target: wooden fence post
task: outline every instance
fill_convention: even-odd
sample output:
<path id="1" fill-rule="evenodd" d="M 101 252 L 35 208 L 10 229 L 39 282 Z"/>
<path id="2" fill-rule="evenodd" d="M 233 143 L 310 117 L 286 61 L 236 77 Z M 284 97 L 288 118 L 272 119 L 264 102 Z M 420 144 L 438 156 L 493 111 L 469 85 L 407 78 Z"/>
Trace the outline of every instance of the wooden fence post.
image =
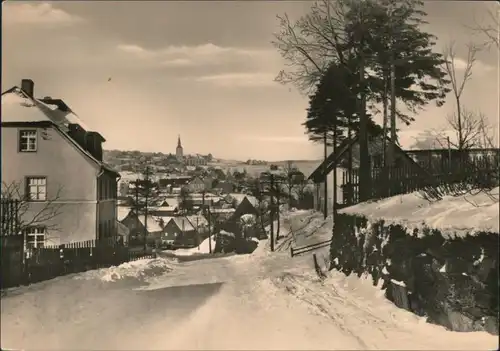
<path id="1" fill-rule="evenodd" d="M 66 266 L 65 261 L 64 263 L 65 257 L 64 253 L 65 245 L 63 244 L 61 245 L 59 245 L 59 252 L 60 264 L 60 268 L 58 274 L 58 275 L 67 273 L 66 272 Z"/>

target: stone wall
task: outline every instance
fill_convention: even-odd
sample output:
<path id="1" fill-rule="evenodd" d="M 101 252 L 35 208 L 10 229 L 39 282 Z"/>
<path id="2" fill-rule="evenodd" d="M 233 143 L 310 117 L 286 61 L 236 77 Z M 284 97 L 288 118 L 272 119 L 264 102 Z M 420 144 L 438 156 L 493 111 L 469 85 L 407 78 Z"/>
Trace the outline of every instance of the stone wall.
<path id="1" fill-rule="evenodd" d="M 401 225 L 387 224 L 382 220 L 370 224 L 364 216 L 344 214 L 338 214 L 335 221 L 330 252 L 331 269 L 336 269 L 347 275 L 354 274 L 360 276 L 365 273 L 372 275 L 374 285 L 378 285 L 381 280 L 387 298 L 397 305 L 427 318 L 429 322 L 440 324 L 451 330 L 458 331 L 472 331 L 483 330 L 498 335 L 498 302 L 499 280 L 498 276 L 499 252 L 499 234 L 484 232 L 459 236 L 448 236 L 435 229 L 430 229 L 424 226 L 418 229 L 409 230 Z"/>

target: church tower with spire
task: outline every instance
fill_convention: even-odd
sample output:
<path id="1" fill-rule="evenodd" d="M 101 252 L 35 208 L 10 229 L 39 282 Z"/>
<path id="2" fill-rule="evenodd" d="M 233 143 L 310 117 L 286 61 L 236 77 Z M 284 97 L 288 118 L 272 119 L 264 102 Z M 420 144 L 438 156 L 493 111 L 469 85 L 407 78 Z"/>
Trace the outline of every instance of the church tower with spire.
<path id="1" fill-rule="evenodd" d="M 176 157 L 179 162 L 182 162 L 183 160 L 183 148 L 181 144 L 180 134 L 179 136 L 178 134 L 178 141 L 176 149 Z"/>

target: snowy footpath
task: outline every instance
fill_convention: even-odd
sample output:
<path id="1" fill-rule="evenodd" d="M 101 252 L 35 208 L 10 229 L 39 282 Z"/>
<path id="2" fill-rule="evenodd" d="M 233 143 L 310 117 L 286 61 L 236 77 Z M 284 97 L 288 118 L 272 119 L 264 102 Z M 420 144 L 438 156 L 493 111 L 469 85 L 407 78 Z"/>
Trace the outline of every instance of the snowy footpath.
<path id="1" fill-rule="evenodd" d="M 289 246 L 328 239 L 332 224 L 324 221 L 318 214 L 298 211 L 285 215 L 281 227 L 282 238 L 277 252 L 269 253 L 269 243 L 263 240 L 253 254 L 191 261 L 182 263 L 160 259 L 139 261 L 111 269 L 88 272 L 9 291 L 2 299 L 1 344 L 3 349 L 125 350 L 208 349 L 287 349 L 360 350 L 364 349 L 491 350 L 498 349 L 497 337 L 482 332 L 468 333 L 450 332 L 441 327 L 425 323 L 423 319 L 397 308 L 383 297 L 383 292 L 372 285 L 370 281 L 332 272 L 321 282 L 314 271 L 311 253 L 291 258 L 289 254 Z M 327 257 L 328 248 L 317 251 L 318 257 Z"/>

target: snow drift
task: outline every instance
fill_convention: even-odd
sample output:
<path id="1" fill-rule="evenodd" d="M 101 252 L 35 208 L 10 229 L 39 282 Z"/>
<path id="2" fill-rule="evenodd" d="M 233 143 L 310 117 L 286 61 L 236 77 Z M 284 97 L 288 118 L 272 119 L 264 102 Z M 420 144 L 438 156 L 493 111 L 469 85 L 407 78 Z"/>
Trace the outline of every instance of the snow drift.
<path id="1" fill-rule="evenodd" d="M 172 270 L 172 266 L 166 259 L 160 258 L 154 259 L 143 259 L 124 263 L 118 266 L 113 266 L 111 267 L 88 271 L 75 276 L 74 279 L 81 280 L 91 280 L 96 279 L 105 282 L 116 282 L 122 280 L 130 280 L 143 281 L 150 277 L 158 276 L 163 274 Z"/>
<path id="2" fill-rule="evenodd" d="M 193 248 L 187 249 L 178 249 L 171 252 L 176 256 L 190 256 L 200 254 L 209 254 L 210 252 L 210 247 L 213 251 L 214 249 L 216 244 L 215 237 L 213 234 L 211 237 L 207 238 L 198 246 Z"/>
<path id="3" fill-rule="evenodd" d="M 341 210 L 338 213 L 362 215 L 372 222 L 382 219 L 387 223 L 399 224 L 410 229 L 422 227 L 427 227 L 440 230 L 444 234 L 464 235 L 468 233 L 472 234 L 476 232 L 499 232 L 499 221 L 500 207 L 498 198 L 499 192 L 499 186 L 488 193 L 482 192 L 473 195 L 455 196 L 445 196 L 442 200 L 431 202 L 426 200 L 417 192 L 409 194 L 395 196 L 377 201 L 361 203 Z"/>

